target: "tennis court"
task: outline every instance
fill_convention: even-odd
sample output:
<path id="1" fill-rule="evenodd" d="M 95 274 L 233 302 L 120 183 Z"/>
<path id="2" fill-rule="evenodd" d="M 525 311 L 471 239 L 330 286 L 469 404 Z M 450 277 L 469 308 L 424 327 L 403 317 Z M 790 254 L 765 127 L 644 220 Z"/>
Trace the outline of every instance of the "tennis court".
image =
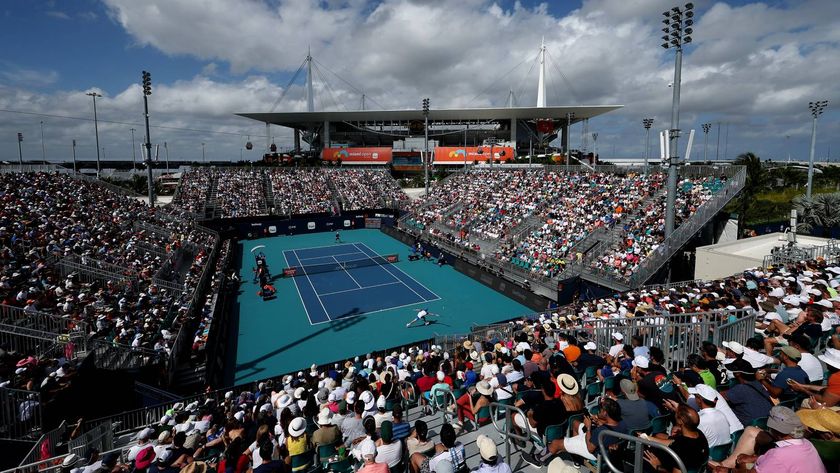
<path id="1" fill-rule="evenodd" d="M 380 255 L 363 243 L 350 243 L 282 251 L 288 268 L 294 268 L 294 282 L 310 323 L 314 325 L 342 318 L 366 314 L 438 300 L 440 297 L 397 267 L 385 255 Z"/>
<path id="2" fill-rule="evenodd" d="M 321 364 L 367 353 L 373 350 L 426 340 L 436 335 L 468 333 L 472 324 L 485 324 L 532 313 L 530 309 L 459 272 L 450 266 L 440 267 L 432 261 L 408 261 L 410 247 L 377 229 L 341 230 L 341 243 L 335 243 L 335 233 L 327 232 L 239 241 L 240 286 L 231 317 L 237 322 L 228 342 L 235 344 L 236 363 L 230 363 L 230 382 L 236 384 L 307 368 L 313 363 Z M 255 253 L 262 252 L 271 271 L 271 282 L 276 288 L 276 297 L 265 301 L 258 293 L 259 285 L 254 279 Z M 431 324 L 406 327 L 421 307 L 436 315 Z M 284 277 L 283 270 L 298 267 L 295 277 Z M 387 258 L 396 255 L 392 263 Z"/>

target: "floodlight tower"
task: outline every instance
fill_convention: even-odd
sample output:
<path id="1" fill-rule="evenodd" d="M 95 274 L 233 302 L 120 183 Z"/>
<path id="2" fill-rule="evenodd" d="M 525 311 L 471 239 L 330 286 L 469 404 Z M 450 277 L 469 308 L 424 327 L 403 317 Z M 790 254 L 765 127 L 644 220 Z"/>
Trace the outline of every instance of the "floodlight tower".
<path id="1" fill-rule="evenodd" d="M 651 127 L 654 122 L 654 118 L 643 118 L 643 126 L 646 131 L 645 151 L 644 158 L 644 172 L 647 176 L 649 169 L 649 151 L 650 131 Z"/>
<path id="2" fill-rule="evenodd" d="M 154 208 L 155 202 L 155 198 L 153 176 L 149 119 L 148 98 L 151 94 L 151 78 L 150 73 L 146 71 L 142 71 L 142 88 L 144 104 L 144 113 L 146 132 L 146 142 L 145 144 L 147 157 L 146 157 L 149 205 Z"/>
<path id="3" fill-rule="evenodd" d="M 806 193 L 806 197 L 810 199 L 812 194 L 814 159 L 816 138 L 817 118 L 821 115 L 828 104 L 828 100 L 821 100 L 823 101 L 809 102 L 809 109 L 813 117 L 811 143 L 810 149 L 808 171 L 808 177 Z"/>
<path id="4" fill-rule="evenodd" d="M 428 118 L 430 103 L 430 99 L 425 97 L 422 101 L 422 106 L 424 118 L 424 157 L 423 161 L 424 167 L 424 174 L 425 194 L 428 198 L 429 190 L 429 157 L 428 128 Z"/>
<path id="5" fill-rule="evenodd" d="M 707 161 L 707 153 L 708 135 L 712 126 L 711 123 L 705 123 L 701 125 L 704 133 L 704 162 Z"/>
<path id="6" fill-rule="evenodd" d="M 666 156 L 666 163 L 668 170 L 666 198 L 665 234 L 666 238 L 673 232 L 675 224 L 675 199 L 677 191 L 678 161 L 679 113 L 681 74 L 683 45 L 692 42 L 691 38 L 694 12 L 694 3 L 685 3 L 684 8 L 674 7 L 667 11 L 663 12 L 665 27 L 661 30 L 666 34 L 661 38 L 665 41 L 661 46 L 666 49 L 675 49 L 675 63 L 673 87 L 671 123 L 669 134 L 669 142 L 670 156 Z"/>
<path id="7" fill-rule="evenodd" d="M 100 151 L 98 131 L 98 123 L 96 103 L 96 97 L 102 97 L 102 95 L 95 92 L 89 92 L 85 94 L 92 97 L 93 101 L 94 122 L 95 128 L 95 135 L 97 155 L 97 164 L 96 173 L 97 179 L 99 179 L 101 170 L 100 157 Z"/>

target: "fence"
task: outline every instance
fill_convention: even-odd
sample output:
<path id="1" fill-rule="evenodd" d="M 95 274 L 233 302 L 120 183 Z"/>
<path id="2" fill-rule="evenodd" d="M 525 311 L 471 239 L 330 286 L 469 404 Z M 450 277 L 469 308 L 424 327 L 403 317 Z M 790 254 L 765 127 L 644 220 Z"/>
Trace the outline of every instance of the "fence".
<path id="1" fill-rule="evenodd" d="M 85 353 L 86 342 L 84 334 L 58 334 L 12 325 L 0 324 L 0 344 L 11 350 L 38 357 L 65 356 L 70 359 L 74 359 Z"/>
<path id="2" fill-rule="evenodd" d="M 86 431 L 68 442 L 68 452 L 77 454 L 80 458 L 84 458 L 85 452 L 90 448 L 94 448 L 101 452 L 105 452 L 114 448 L 113 443 L 113 427 L 110 422 L 105 421 Z M 24 465 L 29 462 L 21 462 Z"/>
<path id="3" fill-rule="evenodd" d="M 830 264 L 840 261 L 840 242 L 832 239 L 828 241 L 826 245 L 813 247 L 802 247 L 794 244 L 774 249 L 770 255 L 764 257 L 763 262 L 763 267 L 775 266 L 799 262 L 805 260 L 815 260 L 820 257 Z"/>
<path id="4" fill-rule="evenodd" d="M 30 391 L 7 388 L 0 388 L 0 437 L 18 439 L 36 437 L 40 435 L 43 418 L 42 414 L 40 393 Z"/>
<path id="5" fill-rule="evenodd" d="M 62 277 L 65 278 L 71 274 L 75 273 L 78 277 L 80 283 L 104 283 L 109 282 L 124 290 L 136 290 L 138 286 L 138 274 L 132 270 L 110 263 L 85 256 L 73 255 L 69 255 L 58 261 L 58 268 Z"/>
<path id="6" fill-rule="evenodd" d="M 35 443 L 31 449 L 21 462 L 22 465 L 33 463 L 55 457 L 58 453 L 56 448 L 63 438 L 66 431 L 65 421 L 62 421 L 60 425 L 56 428 L 43 434 Z"/>
<path id="7" fill-rule="evenodd" d="M 40 312 L 23 310 L 23 308 L 0 304 L 0 324 L 9 325 L 31 329 L 49 333 L 54 337 L 60 334 L 64 334 L 77 333 L 82 335 L 87 333 L 87 323 L 84 321 L 77 321 L 51 314 Z"/>

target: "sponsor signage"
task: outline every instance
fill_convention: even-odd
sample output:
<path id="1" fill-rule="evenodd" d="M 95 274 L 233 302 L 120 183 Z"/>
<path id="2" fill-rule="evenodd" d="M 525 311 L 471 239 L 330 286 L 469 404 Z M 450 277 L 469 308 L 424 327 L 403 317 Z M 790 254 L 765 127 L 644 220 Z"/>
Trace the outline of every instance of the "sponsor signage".
<path id="1" fill-rule="evenodd" d="M 476 161 L 481 162 L 488 161 L 491 151 L 491 146 L 483 146 L 479 147 L 436 147 L 434 151 L 434 163 L 464 163 L 466 153 L 466 162 L 471 163 Z M 495 160 L 499 160 L 503 161 L 512 160 L 515 156 L 513 148 L 504 146 L 493 146 L 492 151 Z M 483 153 L 477 153 L 480 148 Z M 501 154 L 504 150 L 504 155 Z"/>
<path id="2" fill-rule="evenodd" d="M 326 161 L 336 161 L 340 160 L 344 163 L 377 163 L 386 164 L 392 161 L 392 148 L 384 147 L 365 147 L 363 148 L 327 148 L 322 151 L 322 159 Z"/>

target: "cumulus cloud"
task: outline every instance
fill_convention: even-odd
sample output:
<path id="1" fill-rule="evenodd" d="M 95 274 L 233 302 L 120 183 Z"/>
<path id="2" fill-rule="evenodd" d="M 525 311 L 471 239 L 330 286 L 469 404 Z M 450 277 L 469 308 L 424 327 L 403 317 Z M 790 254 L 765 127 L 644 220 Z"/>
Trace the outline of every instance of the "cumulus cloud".
<path id="1" fill-rule="evenodd" d="M 669 121 L 673 72 L 673 52 L 660 49 L 660 13 L 674 4 L 673 0 L 584 0 L 578 8 L 561 17 L 550 14 L 547 4 L 528 6 L 521 3 L 503 4 L 490 0 L 385 0 L 381 1 L 245 0 L 233 4 L 224 0 L 104 0 L 109 17 L 123 28 L 133 44 L 154 49 L 173 57 L 188 56 L 208 63 L 199 75 L 156 86 L 154 110 L 164 122 L 261 133 L 259 125 L 231 116 L 238 111 L 269 111 L 284 90 L 268 78 L 293 74 L 310 48 L 320 71 L 315 82 L 318 109 L 358 109 L 362 92 L 368 96 L 368 107 L 417 108 L 421 97 L 432 97 L 432 107 L 502 106 L 513 89 L 518 105 L 532 105 L 536 99 L 536 69 L 532 67 L 543 37 L 549 50 L 548 101 L 551 105 L 624 104 L 625 108 L 592 121 L 591 129 L 599 132 L 599 148 L 609 157 L 613 146 L 619 156 L 641 156 L 643 139 L 641 117 L 655 117 L 655 128 L 664 128 Z M 705 121 L 729 123 L 729 157 L 748 149 L 766 156 L 787 155 L 787 148 L 808 148 L 808 100 L 827 99 L 839 106 L 840 44 L 840 3 L 833 0 L 805 0 L 794 2 L 759 2 L 741 5 L 699 0 L 694 39 L 684 57 L 681 129 L 697 128 Z M 139 91 L 133 86 L 104 99 L 102 103 L 138 120 Z M 300 83 L 287 92 L 277 110 L 305 110 L 305 99 Z M 39 96 L 18 85 L 12 97 L 30 96 L 18 106 L 55 102 L 61 93 Z M 837 116 L 830 108 L 820 128 L 823 146 L 838 132 Z M 238 141 L 218 139 L 221 154 L 239 155 Z M 580 141 L 580 130 L 572 129 L 573 147 Z M 286 131 L 277 136 L 278 142 L 290 139 Z M 223 68 L 230 71 L 223 79 L 217 72 Z"/>

